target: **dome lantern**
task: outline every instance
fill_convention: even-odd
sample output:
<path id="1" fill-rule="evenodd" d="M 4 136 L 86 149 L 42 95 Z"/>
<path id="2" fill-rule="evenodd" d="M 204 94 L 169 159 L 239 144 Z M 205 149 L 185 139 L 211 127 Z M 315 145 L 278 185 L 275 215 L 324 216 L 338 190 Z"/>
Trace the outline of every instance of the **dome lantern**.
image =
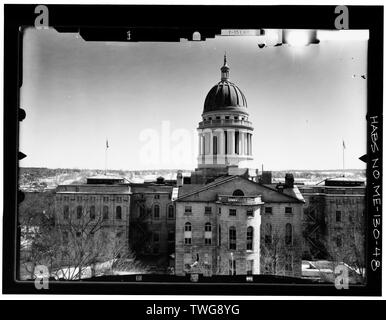
<path id="1" fill-rule="evenodd" d="M 228 81 L 229 77 L 229 72 L 230 68 L 228 67 L 226 57 L 226 52 L 224 55 L 224 64 L 221 68 L 221 81 Z"/>
<path id="2" fill-rule="evenodd" d="M 236 111 L 247 115 L 247 102 L 245 97 L 241 90 L 233 83 L 229 81 L 229 72 L 230 68 L 227 64 L 227 58 L 225 53 L 224 58 L 224 63 L 221 69 L 221 81 L 211 88 L 206 97 L 204 104 L 204 108 L 203 113 L 217 111 Z"/>

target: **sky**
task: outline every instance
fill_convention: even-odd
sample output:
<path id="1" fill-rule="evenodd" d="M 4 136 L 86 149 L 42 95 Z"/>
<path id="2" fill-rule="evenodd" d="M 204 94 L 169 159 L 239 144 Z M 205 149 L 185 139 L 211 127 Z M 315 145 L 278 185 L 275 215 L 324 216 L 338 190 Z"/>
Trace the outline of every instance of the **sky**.
<path id="1" fill-rule="evenodd" d="M 254 124 L 253 145 L 254 166 L 259 169 L 263 163 L 265 170 L 318 170 L 339 169 L 343 167 L 343 139 L 346 147 L 344 151 L 345 169 L 364 169 L 366 165 L 357 158 L 366 153 L 366 135 L 367 81 L 359 76 L 367 73 L 367 40 L 353 37 L 349 40 L 323 40 L 319 43 L 301 47 L 285 45 L 276 47 L 270 46 L 260 49 L 257 45 L 259 38 L 254 36 L 223 36 L 196 42 L 182 40 L 174 43 L 120 43 L 86 42 L 77 33 L 59 33 L 54 30 L 37 30 L 32 28 L 25 31 L 23 39 L 23 85 L 21 89 L 21 107 L 26 110 L 27 115 L 20 125 L 20 150 L 28 156 L 19 162 L 22 167 L 72 168 L 137 170 L 146 169 L 195 169 L 198 150 L 197 127 L 201 117 L 206 94 L 219 80 L 225 50 L 230 71 L 230 81 L 236 84 L 244 94 L 248 102 L 249 120 Z M 106 139 L 109 146 L 106 150 Z"/>

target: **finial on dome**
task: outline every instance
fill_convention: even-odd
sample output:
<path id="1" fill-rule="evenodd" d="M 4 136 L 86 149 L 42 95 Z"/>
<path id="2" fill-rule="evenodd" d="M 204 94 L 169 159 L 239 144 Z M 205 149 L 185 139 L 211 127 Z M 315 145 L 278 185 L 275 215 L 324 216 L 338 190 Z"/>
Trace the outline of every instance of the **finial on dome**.
<path id="1" fill-rule="evenodd" d="M 227 64 L 227 62 L 226 51 L 224 54 L 224 64 L 221 68 L 221 81 L 227 81 L 229 78 L 229 69 L 230 69 Z"/>

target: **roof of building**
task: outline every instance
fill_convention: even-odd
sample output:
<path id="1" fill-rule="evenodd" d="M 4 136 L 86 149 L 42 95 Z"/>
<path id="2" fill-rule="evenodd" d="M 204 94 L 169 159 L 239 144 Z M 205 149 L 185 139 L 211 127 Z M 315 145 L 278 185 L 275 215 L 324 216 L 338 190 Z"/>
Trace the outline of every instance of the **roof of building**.
<path id="1" fill-rule="evenodd" d="M 123 177 L 110 175 L 104 174 L 106 175 L 100 174 L 102 175 L 98 175 L 87 177 L 87 179 L 91 179 L 104 180 L 104 179 L 109 180 L 120 180 L 124 179 Z"/>
<path id="2" fill-rule="evenodd" d="M 303 197 L 297 187 L 295 186 L 292 188 L 283 188 L 281 192 L 277 189 L 275 184 L 267 185 L 260 184 L 250 180 L 242 176 L 236 175 L 227 175 L 218 178 L 212 182 L 204 185 L 184 185 L 179 188 L 179 193 L 177 201 L 182 200 L 191 196 L 211 189 L 223 184 L 231 181 L 235 179 L 243 179 L 252 183 L 256 185 L 256 187 L 261 187 L 268 191 L 274 191 L 278 195 L 282 195 L 287 198 L 289 202 L 295 201 L 304 203 L 305 201 Z"/>
<path id="3" fill-rule="evenodd" d="M 221 81 L 211 88 L 206 97 L 204 104 L 204 113 L 214 111 L 224 111 L 231 110 L 240 111 L 247 114 L 247 102 L 245 97 L 241 90 L 233 83 L 228 81 Z"/>
<path id="4" fill-rule="evenodd" d="M 264 186 L 271 189 L 272 190 L 279 192 L 292 198 L 299 200 L 303 202 L 305 201 L 300 191 L 296 185 L 293 186 L 295 187 L 283 187 L 282 191 L 278 191 L 277 186 L 281 184 L 266 184 Z"/>
<path id="5" fill-rule="evenodd" d="M 207 95 L 204 104 L 204 108 L 203 113 L 215 111 L 238 111 L 243 113 L 247 113 L 247 102 L 245 97 L 241 90 L 233 83 L 229 81 L 229 68 L 226 61 L 226 56 L 224 56 L 224 64 L 221 69 L 222 74 L 220 82 L 213 86 Z"/>

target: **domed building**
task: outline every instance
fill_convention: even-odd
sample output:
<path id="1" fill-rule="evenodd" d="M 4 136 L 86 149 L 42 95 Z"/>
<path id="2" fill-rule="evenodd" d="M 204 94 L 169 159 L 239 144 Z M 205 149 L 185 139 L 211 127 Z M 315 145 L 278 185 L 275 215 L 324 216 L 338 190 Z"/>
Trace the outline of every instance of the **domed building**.
<path id="1" fill-rule="evenodd" d="M 204 183 L 212 181 L 214 178 L 228 173 L 229 167 L 237 167 L 241 161 L 249 160 L 253 160 L 252 153 L 252 135 L 253 129 L 252 124 L 249 120 L 249 114 L 247 108 L 247 101 L 245 96 L 238 86 L 229 81 L 230 68 L 227 63 L 226 56 L 224 56 L 224 63 L 221 69 L 221 80 L 210 89 L 205 99 L 202 120 L 198 125 L 199 144 L 198 167 L 192 176 L 192 183 Z"/>
<path id="2" fill-rule="evenodd" d="M 181 174 L 177 179 L 178 195 L 174 202 L 176 215 L 175 248 L 175 275 L 183 275 L 196 273 L 208 276 L 213 275 L 257 275 L 262 273 L 301 277 L 301 220 L 304 201 L 293 180 L 293 174 L 286 175 L 285 183 L 273 184 L 270 172 L 262 173 L 259 180 L 255 179 L 258 171 L 249 169 L 242 162 L 252 161 L 252 137 L 253 127 L 249 117 L 246 97 L 237 85 L 229 81 L 230 68 L 224 55 L 224 63 L 221 69 L 221 80 L 211 88 L 206 96 L 201 121 L 198 126 L 199 144 L 198 166 L 191 176 L 190 183 L 183 180 Z"/>

